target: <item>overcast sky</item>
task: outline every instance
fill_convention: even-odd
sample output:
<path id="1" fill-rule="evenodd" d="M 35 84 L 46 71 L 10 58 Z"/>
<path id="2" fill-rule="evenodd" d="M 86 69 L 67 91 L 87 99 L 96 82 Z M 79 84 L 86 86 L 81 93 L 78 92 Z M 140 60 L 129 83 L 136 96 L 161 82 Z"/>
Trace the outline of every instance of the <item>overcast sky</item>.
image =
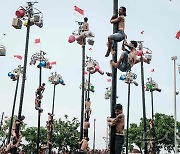
<path id="1" fill-rule="evenodd" d="M 30 126 L 37 126 L 37 112 L 34 108 L 35 91 L 39 83 L 39 71 L 36 66 L 30 66 L 29 62 L 31 55 L 42 50 L 46 52 L 46 56 L 51 61 L 56 61 L 57 63 L 51 70 L 43 69 L 42 74 L 42 82 L 46 82 L 46 87 L 42 101 L 42 107 L 44 110 L 41 117 L 41 125 L 44 126 L 47 119 L 47 113 L 52 111 L 53 85 L 48 82 L 48 78 L 52 72 L 56 71 L 62 76 L 66 84 L 66 86 L 58 85 L 56 89 L 55 110 L 55 119 L 62 118 L 65 113 L 71 118 L 76 117 L 80 120 L 81 102 L 81 91 L 79 88 L 81 81 L 81 73 L 82 50 L 81 46 L 76 43 L 71 44 L 67 41 L 72 32 L 78 28 L 76 21 L 82 21 L 83 17 L 77 16 L 74 12 L 75 5 L 84 10 L 84 13 L 89 19 L 90 30 L 95 34 L 95 43 L 93 47 L 88 45 L 86 47 L 86 55 L 90 56 L 94 59 L 98 61 L 103 71 L 106 72 L 111 71 L 109 63 L 111 56 L 107 58 L 104 57 L 107 48 L 106 44 L 107 38 L 112 32 L 112 26 L 109 22 L 113 12 L 113 1 L 107 0 L 49 0 L 40 1 L 34 6 L 43 12 L 44 25 L 41 29 L 36 26 L 32 26 L 30 30 L 30 34 L 27 71 L 27 79 L 25 85 L 25 89 L 22 114 L 26 116 L 25 122 Z M 124 5 L 127 9 L 126 26 L 125 31 L 128 36 L 128 41 L 133 40 L 144 40 L 144 46 L 149 48 L 153 51 L 151 64 L 144 64 L 145 83 L 148 77 L 152 77 L 158 84 L 162 91 L 162 93 L 154 92 L 154 111 L 170 115 L 174 115 L 174 101 L 173 62 L 171 59 L 172 56 L 178 56 L 176 66 L 180 61 L 180 40 L 175 38 L 176 33 L 180 30 L 180 1 L 176 0 L 153 0 L 149 1 L 139 0 L 125 1 L 118 1 L 119 7 Z M 24 55 L 26 31 L 26 26 L 19 30 L 15 29 L 11 26 L 12 20 L 15 16 L 15 11 L 21 6 L 26 4 L 26 0 L 0 0 L 0 18 L 1 22 L 0 27 L 0 44 L 5 45 L 7 50 L 7 57 L 0 57 L 0 93 L 1 101 L 0 114 L 5 111 L 5 115 L 10 116 L 13 100 L 16 82 L 11 81 L 7 74 L 20 64 L 23 65 L 23 61 L 18 60 L 13 57 L 14 54 Z M 91 76 L 91 82 L 95 87 L 95 93 L 91 93 L 90 96 L 92 102 L 91 127 L 89 130 L 90 142 L 90 146 L 92 149 L 93 135 L 93 120 L 96 119 L 96 148 L 105 148 L 106 144 L 103 139 L 106 135 L 106 119 L 110 114 L 110 101 L 104 99 L 105 88 L 112 84 L 107 81 L 108 77 L 97 73 Z M 136 64 L 131 70 L 137 75 L 138 88 L 131 84 L 130 122 L 138 123 L 143 114 L 142 110 L 140 64 Z M 118 79 L 117 88 L 118 97 L 117 102 L 122 104 L 126 116 L 127 104 L 127 85 Z M 151 118 L 151 101 L 150 92 L 145 92 L 146 98 L 146 112 L 147 118 Z M 18 114 L 20 91 L 22 81 L 20 80 L 15 113 Z M 177 97 L 177 120 L 180 121 L 179 107 L 180 103 L 180 94 Z M 177 82 L 177 91 L 180 91 L 180 75 L 177 68 L 176 72 Z M 34 41 L 37 37 L 41 39 L 41 45 L 35 44 Z M 121 53 L 121 43 L 118 43 L 118 58 Z M 117 77 L 119 78 L 122 72 L 118 71 Z M 139 32 L 144 31 L 143 35 Z M 90 47 L 94 50 L 89 51 Z M 155 72 L 151 73 L 152 68 Z M 7 34 L 4 37 L 3 33 Z"/>

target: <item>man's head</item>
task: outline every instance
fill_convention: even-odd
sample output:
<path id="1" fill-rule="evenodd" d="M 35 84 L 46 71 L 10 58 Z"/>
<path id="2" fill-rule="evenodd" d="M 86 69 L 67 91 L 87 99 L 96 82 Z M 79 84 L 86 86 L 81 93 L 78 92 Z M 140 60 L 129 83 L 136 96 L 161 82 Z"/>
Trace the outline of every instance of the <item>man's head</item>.
<path id="1" fill-rule="evenodd" d="M 89 138 L 87 137 L 84 138 L 88 141 L 89 141 Z"/>
<path id="2" fill-rule="evenodd" d="M 84 19 L 84 22 L 87 22 L 88 20 L 88 18 L 86 16 Z"/>
<path id="3" fill-rule="evenodd" d="M 42 86 L 45 86 L 45 83 L 43 83 Z"/>
<path id="4" fill-rule="evenodd" d="M 116 104 L 114 110 L 115 110 L 115 114 L 118 115 L 122 113 L 122 105 L 120 104 Z"/>
<path id="5" fill-rule="evenodd" d="M 126 16 L 126 8 L 123 6 L 122 5 L 119 9 L 119 15 L 123 15 Z"/>
<path id="6" fill-rule="evenodd" d="M 130 46 L 136 48 L 137 46 L 137 42 L 132 40 L 131 42 L 130 40 Z"/>

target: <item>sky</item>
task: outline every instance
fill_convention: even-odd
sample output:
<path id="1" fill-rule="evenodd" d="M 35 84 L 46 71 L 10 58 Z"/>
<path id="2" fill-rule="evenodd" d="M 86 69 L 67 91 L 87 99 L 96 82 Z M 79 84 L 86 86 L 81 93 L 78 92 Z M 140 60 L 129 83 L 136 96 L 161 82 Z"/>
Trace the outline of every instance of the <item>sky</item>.
<path id="1" fill-rule="evenodd" d="M 66 113 L 70 119 L 77 117 L 80 121 L 81 107 L 81 91 L 79 88 L 81 80 L 82 47 L 76 43 L 68 44 L 68 38 L 74 30 L 78 30 L 78 24 L 74 21 L 83 21 L 83 17 L 78 16 L 74 12 L 75 5 L 84 10 L 84 17 L 88 17 L 89 21 L 90 29 L 95 35 L 95 42 L 93 46 L 86 45 L 86 55 L 91 57 L 99 62 L 101 69 L 105 72 L 111 72 L 109 61 L 111 60 L 111 54 L 108 58 L 104 57 L 107 49 L 107 38 L 112 32 L 113 26 L 109 21 L 113 13 L 113 1 L 97 0 L 63 0 L 39 1 L 34 7 L 42 11 L 44 24 L 43 29 L 36 26 L 31 26 L 30 31 L 27 72 L 27 79 L 25 85 L 25 89 L 22 114 L 27 117 L 24 121 L 29 126 L 37 126 L 38 122 L 37 112 L 34 108 L 35 91 L 39 83 L 39 71 L 35 65 L 29 65 L 31 55 L 42 50 L 46 52 L 46 57 L 51 61 L 56 61 L 57 63 L 51 70 L 45 69 L 42 70 L 42 82 L 46 82 L 46 88 L 43 97 L 41 106 L 44 110 L 41 116 L 41 125 L 44 126 L 47 119 L 47 113 L 52 111 L 53 85 L 48 82 L 48 78 L 52 72 L 56 72 L 62 76 L 66 84 L 65 86 L 59 85 L 56 88 L 55 105 L 55 119 L 62 118 Z M 170 57 L 177 56 L 176 67 L 180 62 L 180 40 L 175 38 L 176 33 L 180 30 L 180 1 L 176 0 L 153 0 L 149 1 L 139 0 L 123 0 L 118 2 L 118 7 L 125 6 L 127 10 L 125 33 L 127 34 L 127 41 L 136 40 L 140 40 L 144 41 L 144 46 L 152 49 L 152 59 L 151 64 L 144 64 L 144 78 L 146 83 L 148 77 L 152 77 L 162 90 L 162 93 L 154 92 L 154 111 L 170 115 L 174 115 L 174 64 Z M 11 116 L 11 112 L 16 82 L 11 81 L 7 74 L 19 65 L 23 65 L 23 60 L 21 61 L 13 57 L 13 55 L 24 55 L 26 32 L 26 26 L 18 30 L 12 27 L 12 20 L 15 16 L 15 11 L 21 6 L 26 5 L 27 0 L 0 0 L 0 17 L 1 21 L 0 28 L 0 44 L 6 46 L 7 53 L 5 57 L 0 57 L 0 94 L 1 100 L 0 115 L 3 111 L 7 116 Z M 95 93 L 90 93 L 92 113 L 90 120 L 91 126 L 89 130 L 90 144 L 91 149 L 93 145 L 93 122 L 96 118 L 96 148 L 106 148 L 106 144 L 103 138 L 106 136 L 106 130 L 107 126 L 106 119 L 110 114 L 110 100 L 104 100 L 105 88 L 111 86 L 111 83 L 107 82 L 108 76 L 96 73 L 91 76 L 91 82 L 95 87 Z M 138 87 L 131 85 L 130 110 L 130 123 L 138 123 L 143 114 L 142 107 L 141 77 L 140 64 L 136 64 L 131 71 L 137 74 Z M 118 96 L 117 103 L 122 103 L 125 116 L 127 115 L 127 85 L 123 81 L 117 80 L 117 94 Z M 147 119 L 151 117 L 151 101 L 150 92 L 145 92 L 146 112 Z M 15 112 L 16 116 L 18 113 L 21 84 L 22 80 L 20 79 Z M 176 68 L 176 89 L 180 92 L 180 74 Z M 180 95 L 177 95 L 177 120 L 180 121 L 179 107 L 180 103 Z M 118 43 L 118 58 L 121 53 L 121 43 Z M 36 38 L 40 38 L 41 44 L 35 44 L 34 41 Z M 118 78 L 124 73 L 117 71 Z M 150 72 L 153 68 L 155 72 Z M 144 31 L 143 35 L 139 32 Z M 88 50 L 92 47 L 92 51 Z"/>

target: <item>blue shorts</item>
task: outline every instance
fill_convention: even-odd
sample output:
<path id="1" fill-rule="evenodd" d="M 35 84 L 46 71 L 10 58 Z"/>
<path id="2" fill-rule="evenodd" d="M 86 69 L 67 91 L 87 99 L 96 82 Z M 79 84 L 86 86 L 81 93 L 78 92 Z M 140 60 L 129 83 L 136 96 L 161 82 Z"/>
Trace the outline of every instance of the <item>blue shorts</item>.
<path id="1" fill-rule="evenodd" d="M 131 67 L 129 63 L 128 62 L 128 53 L 125 51 L 120 55 L 123 56 L 123 59 L 121 63 L 119 64 L 118 69 L 123 72 L 127 72 L 127 71 L 131 70 Z"/>
<path id="2" fill-rule="evenodd" d="M 125 36 L 125 33 L 122 31 L 118 31 L 118 32 L 111 35 L 110 36 L 111 39 L 115 41 L 120 41 L 124 40 Z"/>

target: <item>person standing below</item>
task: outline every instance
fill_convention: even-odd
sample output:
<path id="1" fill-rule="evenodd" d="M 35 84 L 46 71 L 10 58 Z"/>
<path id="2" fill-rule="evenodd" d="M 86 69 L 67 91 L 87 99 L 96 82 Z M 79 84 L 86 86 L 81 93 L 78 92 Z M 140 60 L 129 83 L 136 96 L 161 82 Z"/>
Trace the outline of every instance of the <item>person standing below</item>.
<path id="1" fill-rule="evenodd" d="M 113 42 L 113 41 L 117 41 L 119 42 L 125 39 L 125 35 L 124 31 L 125 27 L 125 23 L 126 9 L 125 7 L 121 6 L 119 9 L 119 14 L 118 18 L 116 14 L 115 14 L 111 17 L 110 22 L 112 24 L 116 24 L 116 23 L 118 24 L 118 28 L 117 32 L 113 34 L 108 37 L 108 44 L 107 42 L 108 49 L 105 55 L 105 57 L 108 57 L 111 51 L 112 54 L 114 54 L 114 52 L 112 48 Z"/>
<path id="2" fill-rule="evenodd" d="M 115 144 L 115 154 L 121 154 L 122 149 L 124 142 L 124 116 L 122 106 L 121 104 L 116 104 L 115 109 L 114 107 L 116 118 L 109 118 L 108 116 L 107 121 L 109 126 L 115 126 L 116 128 Z"/>

